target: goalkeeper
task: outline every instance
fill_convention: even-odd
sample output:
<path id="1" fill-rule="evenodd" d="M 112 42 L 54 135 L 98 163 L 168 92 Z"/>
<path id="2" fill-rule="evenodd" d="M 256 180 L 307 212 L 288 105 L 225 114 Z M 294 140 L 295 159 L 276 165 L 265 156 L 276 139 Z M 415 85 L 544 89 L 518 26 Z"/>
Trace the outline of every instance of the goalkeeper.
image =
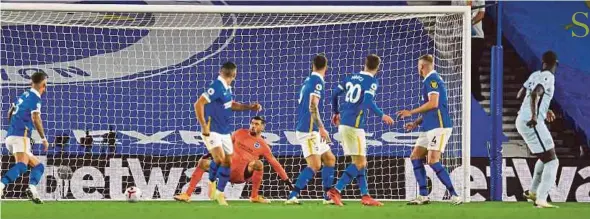
<path id="1" fill-rule="evenodd" d="M 267 160 L 283 181 L 287 183 L 292 189 L 292 184 L 283 167 L 272 154 L 271 150 L 261 135 L 264 130 L 266 121 L 261 117 L 257 116 L 251 119 L 250 125 L 250 129 L 238 129 L 232 136 L 232 141 L 235 148 L 235 154 L 232 158 L 232 164 L 230 172 L 230 183 L 243 183 L 247 181 L 252 181 L 252 191 L 250 197 L 250 201 L 254 203 L 271 203 L 258 193 L 261 184 L 263 175 L 263 163 L 259 160 L 262 156 Z M 197 183 L 201 180 L 203 173 L 209 169 L 210 162 L 209 155 L 206 155 L 199 160 L 197 167 L 193 173 L 191 179 L 188 189 L 185 192 L 175 196 L 174 199 L 179 201 L 189 202 L 192 194 L 196 187 Z"/>

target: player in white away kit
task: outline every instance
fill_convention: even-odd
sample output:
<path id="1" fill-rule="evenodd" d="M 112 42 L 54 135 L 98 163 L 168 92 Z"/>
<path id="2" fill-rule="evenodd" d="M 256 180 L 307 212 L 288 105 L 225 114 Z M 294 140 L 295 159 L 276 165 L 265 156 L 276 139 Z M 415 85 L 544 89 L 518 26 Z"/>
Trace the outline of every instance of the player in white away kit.
<path id="1" fill-rule="evenodd" d="M 38 72 L 31 75 L 32 84 L 31 89 L 24 92 L 11 107 L 8 113 L 9 126 L 5 143 L 8 151 L 15 156 L 16 163 L 2 176 L 0 186 L 0 197 L 6 185 L 13 182 L 27 171 L 27 166 L 32 167 L 29 177 L 29 186 L 25 193 L 34 203 L 39 204 L 43 203 L 39 196 L 36 186 L 40 181 L 44 171 L 44 166 L 37 157 L 32 154 L 31 149 L 31 136 L 34 127 L 41 138 L 41 142 L 46 152 L 49 144 L 46 139 L 41 119 L 41 96 L 46 90 L 46 74 Z"/>
<path id="2" fill-rule="evenodd" d="M 461 204 L 462 200 L 458 195 L 455 190 L 448 172 L 440 161 L 441 155 L 444 151 L 452 132 L 452 122 L 449 114 L 447 92 L 444 82 L 440 76 L 434 69 L 434 59 L 432 55 L 424 55 L 419 58 L 418 67 L 419 73 L 423 80 L 423 89 L 422 93 L 423 103 L 420 107 L 412 110 L 402 110 L 396 114 L 401 118 L 409 117 L 414 114 L 423 114 L 416 121 L 406 124 L 405 129 L 409 131 L 422 124 L 423 131 L 418 138 L 415 146 L 410 157 L 413 166 L 414 174 L 419 185 L 419 190 L 420 194 L 413 200 L 408 203 L 410 205 L 420 205 L 430 203 L 428 195 L 426 172 L 424 166 L 424 158 L 427 158 L 427 162 L 433 170 L 439 179 L 445 186 L 451 195 L 451 202 L 456 205 Z"/>
<path id="3" fill-rule="evenodd" d="M 530 150 L 538 159 L 535 165 L 532 183 L 530 190 L 525 191 L 524 197 L 534 201 L 536 207 L 541 208 L 551 208 L 558 207 L 547 203 L 548 192 L 555 183 L 559 162 L 556 156 L 554 148 L 554 143 L 551 134 L 543 121 L 546 120 L 550 122 L 554 120 L 555 116 L 552 111 L 549 110 L 549 106 L 554 94 L 554 74 L 558 63 L 555 52 L 549 51 L 544 53 L 542 58 L 543 66 L 543 70 L 532 73 L 519 92 L 517 97 L 520 99 L 525 90 L 526 95 L 521 106 L 516 122 L 516 127 L 519 133 L 523 138 Z"/>

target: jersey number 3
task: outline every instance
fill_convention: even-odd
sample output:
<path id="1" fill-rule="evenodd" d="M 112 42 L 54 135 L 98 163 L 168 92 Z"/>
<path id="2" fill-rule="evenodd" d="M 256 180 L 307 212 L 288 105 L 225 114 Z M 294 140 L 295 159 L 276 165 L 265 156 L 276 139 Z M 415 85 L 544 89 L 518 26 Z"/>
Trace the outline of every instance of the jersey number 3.
<path id="1" fill-rule="evenodd" d="M 18 114 L 17 113 L 20 107 L 20 105 L 25 101 L 21 98 L 19 98 L 18 101 L 18 103 L 15 107 L 12 113 L 12 115 Z"/>
<path id="2" fill-rule="evenodd" d="M 345 84 L 347 92 L 345 96 L 345 101 L 351 103 L 356 103 L 360 100 L 361 92 L 361 85 L 359 84 L 354 84 L 350 82 L 349 82 Z"/>

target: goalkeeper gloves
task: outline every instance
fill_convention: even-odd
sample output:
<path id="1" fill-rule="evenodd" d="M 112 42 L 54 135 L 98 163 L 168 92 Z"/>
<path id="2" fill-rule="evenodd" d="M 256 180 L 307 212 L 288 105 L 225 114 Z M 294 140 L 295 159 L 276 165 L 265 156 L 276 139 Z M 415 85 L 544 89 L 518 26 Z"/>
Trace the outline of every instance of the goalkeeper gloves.
<path id="1" fill-rule="evenodd" d="M 284 182 L 288 187 L 290 191 L 291 189 L 291 192 L 294 188 L 293 184 L 291 179 L 285 179 L 287 180 L 282 180 L 282 182 Z"/>

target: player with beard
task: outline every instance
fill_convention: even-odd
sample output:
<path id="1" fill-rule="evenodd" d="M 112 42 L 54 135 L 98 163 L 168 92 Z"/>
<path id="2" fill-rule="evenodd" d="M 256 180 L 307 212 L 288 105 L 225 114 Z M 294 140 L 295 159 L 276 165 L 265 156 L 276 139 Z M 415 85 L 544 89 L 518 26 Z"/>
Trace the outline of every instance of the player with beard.
<path id="1" fill-rule="evenodd" d="M 260 158 L 266 159 L 284 182 L 291 187 L 291 181 L 282 166 L 273 155 L 269 146 L 262 137 L 262 133 L 264 130 L 266 123 L 262 117 L 256 116 L 251 119 L 250 125 L 250 129 L 239 129 L 232 135 L 232 139 L 235 151 L 235 155 L 232 158 L 232 163 L 229 182 L 234 183 L 242 183 L 251 181 L 252 185 L 252 189 L 250 201 L 254 203 L 270 203 L 270 201 L 258 194 L 259 189 L 261 185 L 264 165 Z M 203 173 L 207 171 L 211 162 L 209 154 L 200 159 L 196 168 L 192 175 L 190 183 L 188 188 L 185 192 L 175 196 L 174 199 L 180 201 L 189 202 L 198 182 L 201 180 Z"/>

